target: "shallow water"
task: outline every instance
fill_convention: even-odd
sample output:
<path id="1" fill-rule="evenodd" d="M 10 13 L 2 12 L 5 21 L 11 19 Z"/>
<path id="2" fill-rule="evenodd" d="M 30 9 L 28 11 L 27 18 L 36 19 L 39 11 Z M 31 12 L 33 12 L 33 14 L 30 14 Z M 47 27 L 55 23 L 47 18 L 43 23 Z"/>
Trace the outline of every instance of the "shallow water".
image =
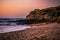
<path id="1" fill-rule="evenodd" d="M 27 28 L 30 28 L 32 26 L 22 25 L 17 25 L 13 26 L 0 26 L 0 33 L 12 32 L 13 31 L 23 30 Z"/>
<path id="2" fill-rule="evenodd" d="M 58 25 L 57 23 L 50 23 L 52 24 L 41 25 L 37 25 L 35 24 L 31 26 L 32 25 L 16 25 L 14 24 L 13 26 L 13 24 L 9 26 L 0 26 L 0 33 L 12 32 L 13 31 L 23 30 L 28 28 L 32 28 L 30 27 L 34 28 L 34 27 L 39 28 L 44 27 L 42 28 L 47 27 L 54 27 Z M 59 25 L 60 27 L 60 24 Z M 39 27 L 37 27 L 37 26 L 38 26 Z"/>

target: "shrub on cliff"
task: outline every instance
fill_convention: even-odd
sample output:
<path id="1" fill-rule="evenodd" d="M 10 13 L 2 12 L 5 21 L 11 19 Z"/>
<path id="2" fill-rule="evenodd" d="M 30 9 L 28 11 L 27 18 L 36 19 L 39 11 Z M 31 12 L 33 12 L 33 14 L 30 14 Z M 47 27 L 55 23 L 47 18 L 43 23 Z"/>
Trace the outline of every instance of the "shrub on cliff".
<path id="1" fill-rule="evenodd" d="M 53 7 L 40 10 L 41 9 L 36 9 L 30 12 L 30 14 L 26 16 L 26 19 L 33 19 L 44 20 L 45 22 L 45 20 L 50 22 L 54 22 L 59 20 L 60 12 L 60 6 L 56 6 L 58 7 Z"/>

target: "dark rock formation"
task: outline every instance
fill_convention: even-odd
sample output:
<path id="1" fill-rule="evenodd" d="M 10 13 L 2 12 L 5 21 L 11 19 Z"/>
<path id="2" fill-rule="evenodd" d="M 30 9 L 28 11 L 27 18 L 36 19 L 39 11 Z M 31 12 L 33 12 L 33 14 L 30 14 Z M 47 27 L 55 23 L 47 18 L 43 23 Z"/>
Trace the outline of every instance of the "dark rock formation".
<path id="1" fill-rule="evenodd" d="M 43 9 L 42 10 L 36 9 L 30 12 L 30 14 L 26 16 L 26 19 L 37 19 L 45 21 L 53 22 L 57 22 L 55 21 L 60 22 L 60 6 L 56 6 L 58 7 L 54 7 Z"/>

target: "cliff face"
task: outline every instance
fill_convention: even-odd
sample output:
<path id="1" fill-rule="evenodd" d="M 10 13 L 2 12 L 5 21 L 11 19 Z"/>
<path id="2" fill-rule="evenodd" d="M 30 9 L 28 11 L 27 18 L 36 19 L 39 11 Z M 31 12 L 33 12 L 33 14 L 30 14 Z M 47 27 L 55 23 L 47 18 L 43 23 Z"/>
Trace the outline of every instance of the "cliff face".
<path id="1" fill-rule="evenodd" d="M 54 20 L 59 21 L 60 19 L 60 6 L 56 6 L 58 7 L 53 7 L 40 10 L 38 9 L 36 9 L 30 12 L 30 14 L 26 16 L 26 19 L 34 19 L 45 20 L 52 21 L 56 21 Z"/>

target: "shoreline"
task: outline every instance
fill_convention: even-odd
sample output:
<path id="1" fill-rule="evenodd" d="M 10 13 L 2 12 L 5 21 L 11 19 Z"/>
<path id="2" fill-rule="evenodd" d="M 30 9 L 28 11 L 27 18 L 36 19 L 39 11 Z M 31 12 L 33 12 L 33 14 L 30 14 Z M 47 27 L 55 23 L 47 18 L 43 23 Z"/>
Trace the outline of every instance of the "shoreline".
<path id="1" fill-rule="evenodd" d="M 11 31 L 9 32 L 8 29 L 5 33 L 3 30 L 0 34 L 9 33 L 11 32 L 22 31 L 27 29 L 36 28 L 42 28 L 49 27 L 53 27 L 59 25 L 58 23 L 52 23 L 46 24 L 47 23 L 43 23 L 39 24 L 33 24 L 28 26 L 31 26 L 24 29 L 22 27 L 22 30 L 21 29 L 19 30 L 14 29 L 17 31 Z M 13 28 L 12 30 L 14 30 Z M 26 26 L 27 26 L 27 25 L 26 24 Z M 52 26 L 49 26 L 50 25 Z"/>
<path id="2" fill-rule="evenodd" d="M 55 23 L 54 24 L 47 24 L 50 25 L 50 27 L 49 26 L 46 26 L 44 25 L 41 27 L 41 26 L 31 27 L 31 28 L 28 28 L 24 30 L 20 30 L 20 31 L 14 31 L 14 32 L 3 33 L 3 34 L 0 34 L 0 40 L 3 40 L 4 39 L 4 40 L 38 40 L 39 39 L 39 40 L 45 40 L 46 39 L 46 40 L 53 40 L 53 39 L 56 39 L 57 40 L 57 39 L 60 40 L 60 34 L 59 33 L 60 33 L 60 25 Z M 55 25 L 55 26 L 52 26 L 52 25 Z M 52 26 L 52 27 L 51 26 Z M 58 36 L 58 37 L 57 36 Z"/>

